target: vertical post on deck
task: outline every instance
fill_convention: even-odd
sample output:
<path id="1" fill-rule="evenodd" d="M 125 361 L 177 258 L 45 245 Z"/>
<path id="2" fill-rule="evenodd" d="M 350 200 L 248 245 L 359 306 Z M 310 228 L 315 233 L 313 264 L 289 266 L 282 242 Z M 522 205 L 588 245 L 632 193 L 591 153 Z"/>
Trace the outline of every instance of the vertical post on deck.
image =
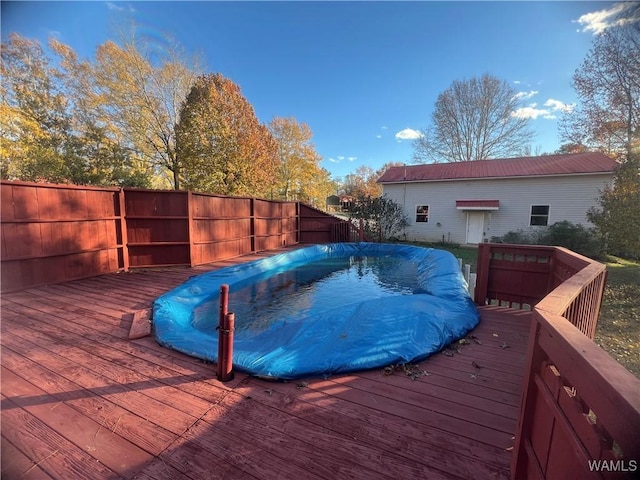
<path id="1" fill-rule="evenodd" d="M 359 237 L 359 241 L 362 242 L 364 241 L 364 223 L 362 218 L 360 218 L 359 221 L 359 226 L 358 231 Z"/>
<path id="2" fill-rule="evenodd" d="M 224 382 L 232 380 L 234 377 L 233 366 L 233 341 L 235 320 L 235 316 L 233 312 L 229 312 L 225 315 L 223 324 L 219 331 L 219 352 L 217 377 L 219 381 Z"/>
<path id="3" fill-rule="evenodd" d="M 490 271 L 491 247 L 492 245 L 488 243 L 478 244 L 478 252 L 476 272 L 477 272 L 475 295 L 475 301 L 476 305 L 483 305 L 487 304 L 488 286 Z"/>
<path id="4" fill-rule="evenodd" d="M 219 336 L 218 343 L 217 377 L 219 381 L 225 382 L 231 380 L 234 376 L 232 370 L 233 342 L 234 319 L 234 314 L 228 312 L 228 303 L 229 287 L 226 283 L 220 286 L 220 306 L 218 332 Z"/>

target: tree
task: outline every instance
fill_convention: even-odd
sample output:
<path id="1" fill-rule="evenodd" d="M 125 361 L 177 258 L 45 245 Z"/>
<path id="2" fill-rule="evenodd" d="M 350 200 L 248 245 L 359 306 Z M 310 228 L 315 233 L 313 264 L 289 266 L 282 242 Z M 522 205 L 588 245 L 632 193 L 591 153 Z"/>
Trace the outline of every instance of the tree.
<path id="1" fill-rule="evenodd" d="M 479 78 L 475 77 L 464 81 L 454 81 L 449 88 L 438 96 L 431 119 L 431 125 L 424 130 L 421 137 L 414 141 L 414 160 L 421 162 L 456 162 L 494 158 L 501 158 L 519 155 L 530 142 L 533 134 L 529 127 L 529 119 L 516 113 L 520 100 L 516 93 L 507 82 L 486 74 Z"/>
<path id="2" fill-rule="evenodd" d="M 313 135 L 311 130 L 307 124 L 297 122 L 293 117 L 287 118 L 274 117 L 268 126 L 270 132 L 277 144 L 278 150 L 278 160 L 277 175 L 275 185 L 275 197 L 287 201 L 292 200 L 305 202 L 311 204 L 323 204 L 326 197 L 335 191 L 329 172 L 320 166 L 321 158 L 316 151 L 314 146 L 311 142 Z"/>
<path id="3" fill-rule="evenodd" d="M 72 49 L 54 39 L 48 41 L 52 59 L 45 52 L 40 43 L 12 34 L 7 43 L 2 45 L 2 71 L 4 82 L 2 88 L 2 114 L 1 126 L 4 140 L 2 147 L 3 177 L 30 180 L 106 185 L 149 186 L 152 169 L 127 139 L 132 126 L 122 129 L 120 112 L 101 88 L 99 69 L 89 61 L 80 62 Z"/>
<path id="4" fill-rule="evenodd" d="M 0 118 L 0 127 L 3 141 L 0 150 L 3 177 L 34 181 L 41 180 L 56 182 L 68 181 L 69 173 L 65 157 L 68 137 L 70 133 L 70 120 L 67 110 L 67 99 L 58 85 L 59 72 L 51 65 L 40 43 L 12 34 L 8 41 L 1 46 L 2 102 L 2 114 Z"/>
<path id="5" fill-rule="evenodd" d="M 267 128 L 258 121 L 251 105 L 242 94 L 239 86 L 220 74 L 209 74 L 198 77 L 181 110 L 178 124 L 176 128 L 177 155 L 181 160 L 181 169 L 185 188 L 227 195 L 269 196 L 276 179 L 278 145 Z"/>
<path id="6" fill-rule="evenodd" d="M 592 207 L 587 214 L 587 218 L 596 226 L 596 230 L 604 241 L 606 250 L 609 253 L 629 258 L 640 258 L 640 150 L 637 146 L 628 156 L 626 160 L 618 166 L 612 185 L 605 188 L 598 202 L 600 207 Z"/>
<path id="7" fill-rule="evenodd" d="M 396 234 L 409 225 L 408 217 L 404 213 L 402 206 L 396 203 L 391 199 L 386 196 L 373 198 L 369 197 L 362 198 L 356 203 L 352 213 L 352 221 L 358 222 L 363 219 L 363 224 L 365 237 L 371 240 L 378 240 L 382 241 L 391 239 Z"/>
<path id="8" fill-rule="evenodd" d="M 106 42 L 98 47 L 95 64 L 92 71 L 95 81 L 95 91 L 88 104 L 99 110 L 104 125 L 112 126 L 118 142 L 130 150 L 131 154 L 143 159 L 160 172 L 166 169 L 171 173 L 174 189 L 181 189 L 181 176 L 182 162 L 178 155 L 175 130 L 181 107 L 197 76 L 196 60 L 188 61 L 176 43 L 170 41 L 162 56 L 158 59 L 149 43 L 136 39 L 134 31 L 132 37 L 121 46 L 111 41 Z"/>
<path id="9" fill-rule="evenodd" d="M 566 154 L 583 153 L 589 151 L 585 145 L 574 143 L 564 143 L 556 150 L 555 154 Z"/>
<path id="10" fill-rule="evenodd" d="M 565 142 L 581 145 L 619 157 L 639 144 L 640 138 L 640 21 L 622 26 L 610 27 L 595 38 L 591 49 L 581 66 L 576 71 L 573 77 L 573 86 L 580 100 L 579 106 L 571 113 L 565 116 L 561 124 L 561 136 Z"/>
<path id="11" fill-rule="evenodd" d="M 342 191 L 344 194 L 355 198 L 378 197 L 382 194 L 382 190 L 380 186 L 376 184 L 377 178 L 379 177 L 374 169 L 368 166 L 362 165 L 357 168 L 354 173 L 347 174 L 344 179 L 342 187 Z"/>

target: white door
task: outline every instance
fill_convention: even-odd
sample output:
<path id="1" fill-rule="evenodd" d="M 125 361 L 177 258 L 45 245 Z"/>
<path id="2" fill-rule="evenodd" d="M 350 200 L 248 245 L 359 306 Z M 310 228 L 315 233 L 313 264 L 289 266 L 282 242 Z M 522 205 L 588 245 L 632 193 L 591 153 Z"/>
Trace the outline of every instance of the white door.
<path id="1" fill-rule="evenodd" d="M 466 242 L 470 244 L 477 244 L 483 242 L 484 226 L 484 212 L 481 211 L 477 212 L 469 211 L 471 212 L 467 212 L 467 238 Z"/>

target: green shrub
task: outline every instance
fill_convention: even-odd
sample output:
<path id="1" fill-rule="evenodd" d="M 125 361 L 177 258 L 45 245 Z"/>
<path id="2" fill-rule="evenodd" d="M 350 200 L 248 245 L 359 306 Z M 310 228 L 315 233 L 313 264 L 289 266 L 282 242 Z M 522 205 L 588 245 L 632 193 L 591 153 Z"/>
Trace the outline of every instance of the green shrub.
<path id="1" fill-rule="evenodd" d="M 385 241 L 392 238 L 398 233 L 402 231 L 408 224 L 408 218 L 404 213 L 402 207 L 386 196 L 373 198 L 369 197 L 360 198 L 356 201 L 352 211 L 351 221 L 357 225 L 359 220 L 363 220 L 363 224 L 365 237 L 372 241 Z"/>
<path id="2" fill-rule="evenodd" d="M 502 243 L 521 244 L 538 244 L 538 235 L 531 231 L 525 231 L 521 229 L 516 231 L 511 231 L 501 237 L 497 237 L 498 241 Z"/>
<path id="3" fill-rule="evenodd" d="M 527 231 L 523 230 L 511 231 L 499 238 L 501 242 L 506 243 L 538 245 L 546 245 L 561 246 L 583 255 L 593 258 L 603 258 L 604 252 L 603 246 L 601 242 L 593 229 L 588 229 L 580 224 L 574 224 L 568 221 L 561 221 L 539 230 L 535 231 Z"/>

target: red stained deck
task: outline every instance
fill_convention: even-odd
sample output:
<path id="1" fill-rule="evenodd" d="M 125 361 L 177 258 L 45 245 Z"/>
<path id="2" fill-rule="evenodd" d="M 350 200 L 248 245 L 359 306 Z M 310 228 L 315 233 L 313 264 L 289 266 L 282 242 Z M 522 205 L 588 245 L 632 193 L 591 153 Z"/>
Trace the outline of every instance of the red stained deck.
<path id="1" fill-rule="evenodd" d="M 418 370 L 429 373 L 413 380 L 401 370 L 385 376 L 381 370 L 289 383 L 267 382 L 238 373 L 232 383 L 217 382 L 214 366 L 159 346 L 152 337 L 128 340 L 133 312 L 150 307 L 153 298 L 210 267 L 158 269 L 107 275 L 3 295 L 1 333 L 2 479 L 80 478 L 195 479 L 219 478 L 294 479 L 338 478 L 367 479 L 507 478 L 522 386 L 530 313 L 495 307 L 481 307 L 482 322 L 473 333 L 477 338 L 449 356 L 440 353 L 421 363 Z"/>

